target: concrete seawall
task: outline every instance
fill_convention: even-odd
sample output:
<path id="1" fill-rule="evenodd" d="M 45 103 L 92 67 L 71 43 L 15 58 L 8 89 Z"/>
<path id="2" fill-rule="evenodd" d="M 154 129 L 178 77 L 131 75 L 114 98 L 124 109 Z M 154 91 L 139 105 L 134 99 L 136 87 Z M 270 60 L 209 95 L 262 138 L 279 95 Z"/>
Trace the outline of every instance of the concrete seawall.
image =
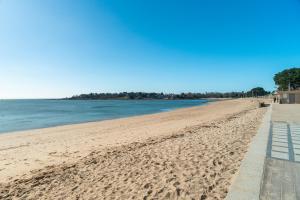
<path id="1" fill-rule="evenodd" d="M 231 186 L 228 194 L 225 200 L 237 200 L 241 199 L 246 200 L 258 200 L 260 195 L 261 181 L 263 176 L 264 170 L 264 164 L 266 155 L 268 140 L 270 129 L 272 106 L 270 106 L 267 111 L 261 124 L 257 134 L 253 139 L 250 146 L 248 151 L 245 156 L 242 162 L 240 169 Z"/>

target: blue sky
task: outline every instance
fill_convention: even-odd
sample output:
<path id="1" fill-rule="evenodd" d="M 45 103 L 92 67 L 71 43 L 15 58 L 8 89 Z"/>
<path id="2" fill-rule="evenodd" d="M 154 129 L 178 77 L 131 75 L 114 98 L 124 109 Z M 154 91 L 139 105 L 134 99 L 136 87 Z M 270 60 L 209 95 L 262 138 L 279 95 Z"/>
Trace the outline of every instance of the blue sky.
<path id="1" fill-rule="evenodd" d="M 46 98 L 63 97 L 81 93 L 98 92 L 140 91 L 151 92 L 168 92 L 243 91 L 259 85 L 269 90 L 274 90 L 273 74 L 289 67 L 300 66 L 300 0 L 187 0 L 183 1 L 169 0 L 98 0 L 81 1 L 77 0 L 0 0 L 0 98 Z"/>

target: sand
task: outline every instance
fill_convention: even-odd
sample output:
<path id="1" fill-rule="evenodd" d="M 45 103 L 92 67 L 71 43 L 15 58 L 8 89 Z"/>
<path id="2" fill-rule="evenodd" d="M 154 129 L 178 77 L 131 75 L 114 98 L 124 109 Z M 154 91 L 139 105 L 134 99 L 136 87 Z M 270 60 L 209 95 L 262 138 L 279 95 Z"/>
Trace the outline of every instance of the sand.
<path id="1" fill-rule="evenodd" d="M 34 130 L 0 135 L 0 199 L 142 199 L 224 199 L 232 179 L 237 171 L 250 142 L 251 138 L 255 135 L 266 108 L 257 108 L 257 100 L 241 99 L 216 102 L 203 106 L 181 109 L 169 112 L 120 119 Z"/>

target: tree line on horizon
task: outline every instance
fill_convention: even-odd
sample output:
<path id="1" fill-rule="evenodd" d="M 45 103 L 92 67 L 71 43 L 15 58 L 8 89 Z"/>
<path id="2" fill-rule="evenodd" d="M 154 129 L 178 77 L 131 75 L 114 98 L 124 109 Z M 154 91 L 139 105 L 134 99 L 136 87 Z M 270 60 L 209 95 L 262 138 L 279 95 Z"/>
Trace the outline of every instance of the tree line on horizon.
<path id="1" fill-rule="evenodd" d="M 63 99 L 74 100 L 101 100 L 118 99 L 131 100 L 154 99 L 179 100 L 184 99 L 192 99 L 215 98 L 236 98 L 253 97 L 264 96 L 272 93 L 268 91 L 261 87 L 256 87 L 246 92 L 242 91 L 243 92 L 216 92 L 194 93 L 183 93 L 179 94 L 165 93 L 157 93 L 153 92 L 149 93 L 145 92 L 131 92 L 109 93 L 94 93 L 75 95 L 71 97 Z M 286 90 L 290 89 L 293 90 L 300 89 L 300 68 L 291 68 L 282 71 L 276 74 L 273 78 L 275 83 L 278 87 L 278 90 Z"/>
<path id="2" fill-rule="evenodd" d="M 261 87 L 257 87 L 245 92 L 224 92 L 226 93 L 218 92 L 193 93 L 185 93 L 177 94 L 155 93 L 153 92 L 149 93 L 143 92 L 131 92 L 109 93 L 93 93 L 76 95 L 65 99 L 72 100 L 108 100 L 112 99 L 129 100 L 157 99 L 166 100 L 177 100 L 192 99 L 215 98 L 236 98 L 251 97 L 264 96 L 270 94 L 270 92 L 263 90 L 265 89 Z"/>

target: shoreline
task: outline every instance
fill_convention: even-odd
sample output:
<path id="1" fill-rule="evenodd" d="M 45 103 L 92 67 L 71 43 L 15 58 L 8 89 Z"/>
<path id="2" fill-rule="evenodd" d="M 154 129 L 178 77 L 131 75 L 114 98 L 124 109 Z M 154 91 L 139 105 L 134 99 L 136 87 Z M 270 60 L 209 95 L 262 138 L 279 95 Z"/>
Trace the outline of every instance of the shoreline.
<path id="1" fill-rule="evenodd" d="M 135 117 L 142 117 L 150 115 L 154 115 L 158 114 L 171 112 L 179 110 L 192 108 L 205 106 L 215 102 L 218 102 L 213 100 L 212 100 L 204 103 L 201 103 L 201 105 L 195 105 L 187 107 L 170 109 L 165 110 L 165 109 L 158 112 L 151 113 L 145 114 L 139 114 L 130 116 L 120 117 L 108 119 L 99 120 L 89 121 L 85 121 L 76 123 L 64 124 L 53 126 L 46 127 L 40 128 L 27 129 L 14 131 L 4 132 L 0 132 L 0 137 L 4 135 L 15 134 L 21 134 L 24 132 L 36 131 L 54 128 L 61 127 L 77 125 L 83 125 L 87 124 L 103 122 L 122 119 L 127 119 Z M 217 100 L 220 101 L 226 101 L 224 100 Z"/>
<path id="2" fill-rule="evenodd" d="M 181 173 L 197 173 L 189 177 L 195 181 L 203 181 L 197 178 L 207 169 L 212 173 L 219 168 L 211 164 L 212 159 L 220 158 L 223 163 L 219 167 L 238 170 L 240 161 L 247 150 L 247 146 L 255 133 L 266 108 L 257 108 L 257 100 L 249 99 L 236 99 L 238 100 L 218 101 L 206 105 L 179 109 L 168 112 L 119 119 L 56 127 L 22 132 L 18 134 L 12 134 L 0 135 L 0 153 L 1 157 L 0 164 L 0 196 L 4 188 L 8 187 L 17 193 L 25 191 L 28 186 L 31 196 L 38 192 L 39 187 L 32 188 L 31 181 L 41 174 L 55 171 L 54 175 L 49 175 L 51 180 L 58 180 L 60 184 L 68 184 L 58 177 L 65 176 L 61 169 L 73 165 L 89 171 L 89 177 L 98 177 L 95 173 L 106 173 L 101 175 L 117 177 L 117 173 L 123 173 L 119 170 L 128 171 L 129 174 L 138 169 L 145 169 L 146 174 L 152 175 L 159 171 L 152 171 L 153 164 L 147 164 L 147 160 L 157 162 L 160 167 L 162 163 L 169 162 L 174 163 L 163 167 L 160 176 L 168 178 L 167 170 L 173 170 L 177 176 L 187 177 Z M 142 180 L 136 177 L 137 182 L 129 185 L 118 179 L 114 179 L 112 184 L 108 178 L 97 188 L 103 192 L 98 198 L 108 197 L 106 192 L 113 191 L 105 187 L 110 184 L 119 185 L 122 191 L 128 187 L 137 192 L 144 189 L 139 188 Z M 224 196 L 233 175 L 228 172 L 217 175 L 226 181 L 220 185 L 220 194 Z M 82 190 L 79 190 L 77 194 L 88 194 L 84 192 L 87 184 L 94 184 L 93 181 L 87 182 L 79 178 L 78 180 L 67 180 L 76 182 Z M 229 150 L 232 151 L 239 162 L 233 162 L 217 155 L 227 154 Z M 104 170 L 107 162 L 112 162 L 115 167 L 113 171 L 109 172 Z M 144 177 L 145 181 L 150 184 L 155 182 L 155 177 L 150 178 Z M 55 198 L 50 191 L 44 194 L 44 198 Z M 105 165 L 88 164 L 94 159 Z M 178 148 L 185 153 L 179 158 L 175 158 L 178 154 Z M 206 184 L 211 184 L 216 178 L 208 178 Z M 15 188 L 15 183 L 24 187 L 21 191 Z M 140 194 L 131 193 L 127 195 L 143 198 Z M 165 190 L 162 195 L 168 195 L 172 187 Z M 181 190 L 186 192 L 190 186 L 185 185 Z M 185 169 L 184 163 L 190 163 L 190 169 Z M 49 189 L 47 181 L 40 185 Z M 160 188 L 152 188 L 152 196 Z M 246 140 L 241 143 L 234 143 L 242 138 Z M 169 183 L 156 183 L 157 187 L 164 185 Z M 206 187 L 204 183 L 199 183 L 199 187 Z M 68 186 L 64 193 L 70 193 Z M 135 156 L 131 161 L 131 151 Z M 230 150 L 234 146 L 239 150 Z M 194 163 L 194 159 L 198 160 L 198 164 Z M 183 180 L 179 179 L 179 183 L 183 184 Z M 27 180 L 28 184 L 21 184 Z M 55 197 L 64 197 L 63 194 Z M 174 160 L 168 160 L 174 156 Z M 181 163 L 181 159 L 187 160 Z M 41 182 L 46 180 L 42 177 Z M 199 158 L 194 157 L 199 154 Z M 128 178 L 128 174 L 123 175 Z M 108 152 L 116 152 L 112 154 Z"/>
<path id="3" fill-rule="evenodd" d="M 155 111 L 143 114 L 134 114 L 125 116 L 121 116 L 109 118 L 90 120 L 85 120 L 77 122 L 68 122 L 55 125 L 50 125 L 42 127 L 32 128 L 27 128 L 20 130 L 4 131 L 0 131 L 0 136 L 6 134 L 16 134 L 20 132 L 24 132 L 28 131 L 44 129 L 56 127 L 81 124 L 89 123 L 106 121 L 111 120 L 121 119 L 133 117 L 143 116 L 147 115 L 163 113 L 164 112 L 168 112 L 180 109 L 184 109 L 193 107 L 197 107 L 204 106 L 210 103 L 212 103 L 218 101 L 218 100 L 208 99 L 198 99 L 194 101 L 203 100 L 207 100 L 204 102 L 200 102 L 199 105 L 192 105 L 184 107 L 174 108 L 170 108 L 162 109 L 158 111 Z M 99 101 L 97 100 L 64 100 L 67 101 Z M 33 99 L 38 101 L 43 100 L 47 101 L 52 99 Z M 126 101 L 140 101 L 138 100 L 123 100 Z M 159 100 L 148 100 L 151 101 L 161 101 Z M 15 100 L 21 100 L 19 99 L 12 99 Z M 107 101 L 105 100 L 99 100 L 102 101 Z M 23 100 L 27 100 L 25 99 L 20 99 Z M 115 101 L 119 101 L 121 100 L 117 100 Z M 171 101 L 173 100 L 169 100 L 167 101 Z M 28 99 L 31 100 L 33 100 L 32 99 Z M 221 100 L 219 100 L 219 101 L 223 101 Z M 63 100 L 65 99 L 60 99 Z"/>

